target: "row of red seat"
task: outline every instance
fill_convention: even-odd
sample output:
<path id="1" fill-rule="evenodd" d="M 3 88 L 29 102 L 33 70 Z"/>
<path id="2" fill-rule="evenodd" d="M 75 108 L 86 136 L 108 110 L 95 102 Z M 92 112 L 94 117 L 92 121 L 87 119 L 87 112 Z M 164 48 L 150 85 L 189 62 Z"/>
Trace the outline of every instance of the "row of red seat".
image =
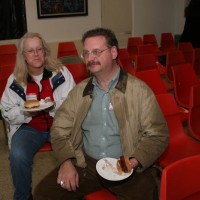
<path id="1" fill-rule="evenodd" d="M 165 65 L 165 60 L 162 56 L 166 56 L 167 53 L 172 52 L 178 50 L 180 50 L 183 54 L 186 62 L 194 65 L 195 69 L 198 74 L 200 73 L 200 57 L 199 48 L 193 48 L 192 44 L 191 42 L 187 42 L 175 43 L 172 33 L 168 32 L 169 33 L 163 33 L 161 34 L 160 43 L 160 47 L 158 44 L 155 34 L 144 34 L 143 37 L 129 37 L 127 43 L 127 49 L 132 60 L 135 60 L 137 55 L 146 54 L 152 53 L 161 59 L 162 63 L 160 63 Z"/>
<path id="2" fill-rule="evenodd" d="M 184 198 L 188 197 L 188 200 L 195 200 L 199 198 L 200 192 L 199 182 L 200 173 L 198 171 L 200 163 L 200 143 L 194 140 L 188 136 L 184 129 L 179 117 L 179 113 L 176 102 L 173 95 L 169 93 L 155 95 L 162 110 L 166 120 L 170 134 L 169 144 L 167 148 L 158 160 L 157 164 L 163 168 L 161 180 L 160 191 L 160 200 L 184 199 Z M 114 200 L 117 199 L 115 195 L 105 189 L 89 194 L 85 196 L 86 200 L 97 200 L 110 199 Z M 197 162 L 193 162 L 188 165 L 188 163 L 198 156 Z M 179 167 L 186 162 L 186 166 Z M 198 105 L 199 104 L 199 98 L 198 100 Z M 200 87 L 198 89 L 200 92 Z M 194 178 L 197 176 L 199 178 Z"/>
<path id="3" fill-rule="evenodd" d="M 155 34 L 144 34 L 143 37 L 130 37 L 128 38 L 127 47 L 128 50 L 132 59 L 134 60 L 136 55 L 138 54 L 138 50 L 139 50 L 137 47 L 144 44 L 150 44 L 152 45 L 151 49 L 157 56 L 161 56 L 166 54 L 166 52 L 170 51 L 175 49 L 176 47 L 173 37 L 172 33 L 168 32 L 167 33 L 163 33 L 161 34 L 160 45 L 158 43 Z"/>
<path id="4" fill-rule="evenodd" d="M 162 93 L 157 92 L 157 97 L 160 105 L 164 104 L 161 107 L 166 118 L 169 128 L 170 132 L 170 136 L 171 136 L 169 145 L 167 149 L 161 157 L 158 162 L 160 166 L 165 167 L 178 160 L 182 158 L 186 157 L 200 153 L 200 148 L 199 144 L 186 135 L 186 134 L 182 126 L 179 116 L 179 111 L 177 108 L 176 101 L 175 103 L 174 97 L 166 92 L 166 88 L 163 87 L 157 83 L 157 85 L 161 86 Z M 141 78 L 141 72 L 138 72 L 138 74 L 134 74 L 137 76 Z M 74 73 L 76 74 L 77 72 L 77 68 L 76 71 L 73 65 Z M 88 199 L 90 195 L 87 195 L 86 199 Z M 86 69 L 83 63 L 82 62 L 82 66 Z M 151 80 L 148 84 L 152 84 Z M 109 197 L 107 195 L 111 195 L 107 193 L 106 197 Z M 199 100 L 194 101 L 196 102 L 200 102 Z M 165 107 L 170 104 L 170 107 Z M 67 68 L 69 65 L 66 64 Z M 175 110 L 172 109 L 174 106 Z M 116 199 L 113 195 L 112 197 Z M 95 200 L 97 199 L 95 196 Z M 158 90 L 158 88 L 155 89 Z"/>

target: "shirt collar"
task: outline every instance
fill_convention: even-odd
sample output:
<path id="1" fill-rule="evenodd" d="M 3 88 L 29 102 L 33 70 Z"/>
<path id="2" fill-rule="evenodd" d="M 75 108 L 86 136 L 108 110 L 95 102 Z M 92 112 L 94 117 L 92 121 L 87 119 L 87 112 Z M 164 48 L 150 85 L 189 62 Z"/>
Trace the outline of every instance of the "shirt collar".
<path id="1" fill-rule="evenodd" d="M 127 72 L 120 67 L 119 69 L 118 80 L 116 85 L 115 88 L 123 93 L 125 93 L 127 84 L 127 80 L 128 76 Z M 88 95 L 92 96 L 93 91 L 94 87 L 93 80 L 94 77 L 92 76 L 89 80 L 83 92 L 83 96 L 87 96 Z"/>
<path id="2" fill-rule="evenodd" d="M 119 67 L 117 71 L 117 72 L 109 83 L 109 85 L 108 90 L 109 90 L 113 89 L 116 85 L 119 79 L 120 69 Z M 97 81 L 96 77 L 93 77 L 92 83 L 95 87 L 99 87 L 100 89 L 100 87 Z"/>

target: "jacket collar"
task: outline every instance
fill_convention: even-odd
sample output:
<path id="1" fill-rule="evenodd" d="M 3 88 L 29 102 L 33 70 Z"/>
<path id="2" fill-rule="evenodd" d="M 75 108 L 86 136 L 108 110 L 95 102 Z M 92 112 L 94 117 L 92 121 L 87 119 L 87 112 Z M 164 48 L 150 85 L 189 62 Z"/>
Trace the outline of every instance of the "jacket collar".
<path id="1" fill-rule="evenodd" d="M 120 70 L 119 79 L 115 87 L 115 88 L 123 93 L 125 93 L 127 84 L 127 80 L 128 76 L 127 72 L 125 71 L 120 67 Z M 88 82 L 83 92 L 83 97 L 88 95 L 92 96 L 94 85 L 92 83 L 93 77 L 91 77 Z"/>
<path id="2" fill-rule="evenodd" d="M 47 70 L 48 69 L 44 68 L 43 73 L 43 78 L 41 79 L 50 79 L 48 78 L 52 77 L 52 72 Z M 32 82 L 32 78 L 30 74 L 28 74 L 27 81 L 29 83 L 31 83 Z"/>

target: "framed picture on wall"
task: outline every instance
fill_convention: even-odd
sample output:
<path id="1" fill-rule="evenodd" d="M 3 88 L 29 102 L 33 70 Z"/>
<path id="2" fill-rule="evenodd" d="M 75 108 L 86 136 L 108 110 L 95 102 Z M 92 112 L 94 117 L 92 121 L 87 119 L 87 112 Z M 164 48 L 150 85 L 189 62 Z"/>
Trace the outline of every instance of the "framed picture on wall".
<path id="1" fill-rule="evenodd" d="M 37 0 L 37 10 L 38 18 L 46 18 L 65 17 L 80 16 L 84 16 L 88 15 L 88 0 Z"/>

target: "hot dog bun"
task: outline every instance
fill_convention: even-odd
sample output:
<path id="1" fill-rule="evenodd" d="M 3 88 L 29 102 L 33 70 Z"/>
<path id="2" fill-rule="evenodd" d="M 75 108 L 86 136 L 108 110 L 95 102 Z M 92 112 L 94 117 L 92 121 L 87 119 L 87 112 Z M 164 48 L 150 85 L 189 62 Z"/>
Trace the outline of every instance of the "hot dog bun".
<path id="1" fill-rule="evenodd" d="M 24 102 L 24 107 L 30 109 L 37 108 L 41 105 L 40 104 L 38 100 L 28 100 Z"/>
<path id="2" fill-rule="evenodd" d="M 117 169 L 120 174 L 125 173 L 130 173 L 132 168 L 131 167 L 130 163 L 129 158 L 128 156 L 120 156 L 120 157 L 117 161 Z"/>

